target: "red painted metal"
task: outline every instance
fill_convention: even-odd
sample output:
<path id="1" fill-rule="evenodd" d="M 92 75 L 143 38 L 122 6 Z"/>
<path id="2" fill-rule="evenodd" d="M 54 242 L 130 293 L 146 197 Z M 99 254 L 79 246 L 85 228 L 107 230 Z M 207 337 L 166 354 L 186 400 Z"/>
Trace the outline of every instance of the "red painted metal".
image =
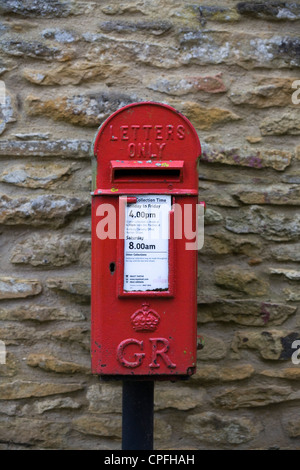
<path id="1" fill-rule="evenodd" d="M 201 152 L 199 138 L 194 128 L 187 118 L 168 105 L 164 105 L 157 103 L 147 102 L 145 103 L 137 103 L 126 106 L 114 113 L 105 121 L 98 131 L 94 145 L 94 154 L 97 160 L 96 194 L 109 194 L 113 193 L 124 194 L 133 194 L 137 192 L 141 194 L 165 194 L 198 194 L 198 187 L 197 160 Z M 138 178 L 137 171 L 150 167 L 154 170 L 150 174 L 151 187 L 143 176 Z M 117 168 L 119 169 L 118 178 L 113 178 Z M 127 166 L 133 170 L 125 172 Z M 176 176 L 180 172 L 180 179 Z"/>
<path id="2" fill-rule="evenodd" d="M 92 331 L 91 348 L 93 373 L 103 376 L 127 376 L 159 378 L 172 378 L 188 376 L 195 372 L 197 344 L 196 320 L 197 268 L 197 250 L 186 250 L 187 237 L 184 232 L 184 219 L 175 222 L 180 225 L 183 237 L 179 238 L 174 237 L 174 207 L 184 210 L 185 203 L 191 205 L 195 223 L 198 199 L 198 182 L 197 163 L 201 149 L 196 131 L 185 117 L 169 106 L 150 102 L 144 102 L 126 106 L 110 116 L 100 128 L 95 139 L 94 152 L 97 163 L 97 177 L 92 199 Z M 135 204 L 139 195 L 170 195 L 172 204 L 169 214 L 168 269 L 167 288 L 138 291 L 124 289 L 124 226 L 126 205 Z M 103 216 L 103 204 L 110 204 L 117 218 L 116 237 L 101 239 L 97 236 L 97 227 Z"/>

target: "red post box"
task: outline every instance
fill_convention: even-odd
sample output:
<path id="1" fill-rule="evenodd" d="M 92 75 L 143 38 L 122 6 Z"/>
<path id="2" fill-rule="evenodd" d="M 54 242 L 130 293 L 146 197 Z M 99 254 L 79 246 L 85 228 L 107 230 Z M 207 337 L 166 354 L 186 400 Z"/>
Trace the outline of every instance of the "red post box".
<path id="1" fill-rule="evenodd" d="M 197 164 L 201 149 L 197 133 L 187 118 L 168 105 L 151 102 L 142 102 L 125 106 L 110 116 L 100 127 L 94 142 L 95 181 L 92 196 L 92 331 L 91 348 L 93 373 L 103 376 L 167 378 L 185 377 L 194 373 L 196 366 L 196 338 L 197 249 L 190 247 L 195 242 L 198 195 L 198 179 Z"/>

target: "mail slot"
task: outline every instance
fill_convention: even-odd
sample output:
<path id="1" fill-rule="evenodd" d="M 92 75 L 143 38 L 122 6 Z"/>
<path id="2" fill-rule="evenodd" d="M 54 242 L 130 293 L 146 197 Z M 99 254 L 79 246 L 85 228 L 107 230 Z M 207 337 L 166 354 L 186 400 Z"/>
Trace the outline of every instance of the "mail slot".
<path id="1" fill-rule="evenodd" d="M 194 128 L 187 118 L 168 105 L 149 102 L 141 102 L 126 106 L 113 113 L 101 126 L 96 135 L 93 147 L 94 185 L 92 195 L 92 310 L 91 349 L 93 373 L 105 377 L 178 378 L 187 377 L 196 371 L 197 311 L 196 307 L 197 285 L 197 247 L 193 245 L 197 233 L 198 177 L 197 165 L 201 150 L 198 136 Z"/>
<path id="2" fill-rule="evenodd" d="M 173 161 L 155 162 L 131 162 L 133 161 L 125 162 L 117 162 L 111 161 L 112 171 L 112 182 L 126 182 L 135 181 L 144 182 L 147 184 L 151 182 L 163 181 L 168 182 L 180 182 L 182 178 L 184 162 L 180 161 L 172 162 Z"/>

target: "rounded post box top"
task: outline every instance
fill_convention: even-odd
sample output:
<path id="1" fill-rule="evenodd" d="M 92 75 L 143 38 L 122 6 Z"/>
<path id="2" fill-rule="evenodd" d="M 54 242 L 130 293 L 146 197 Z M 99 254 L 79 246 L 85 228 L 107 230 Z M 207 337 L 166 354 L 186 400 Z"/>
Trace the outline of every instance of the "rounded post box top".
<path id="1" fill-rule="evenodd" d="M 181 193 L 186 193 L 197 190 L 198 184 L 197 162 L 201 152 L 200 142 L 196 130 L 187 118 L 169 105 L 152 102 L 139 102 L 122 107 L 110 116 L 100 127 L 96 135 L 94 143 L 94 154 L 97 164 L 95 181 L 94 186 L 95 194 L 111 194 L 115 192 L 132 194 L 137 190 L 141 192 L 159 192 L 169 190 L 177 190 Z"/>

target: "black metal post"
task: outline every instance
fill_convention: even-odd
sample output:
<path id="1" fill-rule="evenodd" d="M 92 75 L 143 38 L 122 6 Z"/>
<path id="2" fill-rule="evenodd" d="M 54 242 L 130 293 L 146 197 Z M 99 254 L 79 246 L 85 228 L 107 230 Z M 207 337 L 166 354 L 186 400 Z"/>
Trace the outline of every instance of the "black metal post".
<path id="1" fill-rule="evenodd" d="M 134 379 L 132 380 L 123 380 L 122 413 L 122 450 L 153 450 L 153 435 L 154 381 L 152 380 L 139 381 Z"/>

